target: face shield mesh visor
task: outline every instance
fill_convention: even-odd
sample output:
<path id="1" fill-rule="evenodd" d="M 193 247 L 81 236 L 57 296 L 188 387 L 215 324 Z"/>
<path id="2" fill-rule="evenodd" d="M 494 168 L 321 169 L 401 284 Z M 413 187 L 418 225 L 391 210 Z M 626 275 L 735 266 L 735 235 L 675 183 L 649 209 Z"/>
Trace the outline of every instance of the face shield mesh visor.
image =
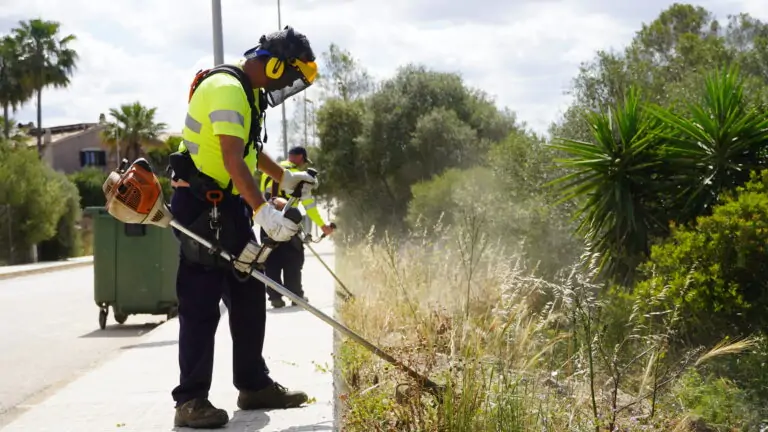
<path id="1" fill-rule="evenodd" d="M 317 73 L 317 68 L 314 62 L 310 62 L 306 63 L 296 60 L 290 66 L 286 68 L 284 80 L 292 80 L 289 85 L 280 90 L 267 91 L 267 100 L 270 106 L 274 107 L 284 102 L 291 97 L 305 90 L 312 85 Z"/>
<path id="2" fill-rule="evenodd" d="M 284 88 L 285 89 L 271 91 L 267 92 L 267 100 L 270 106 L 273 107 L 278 106 L 289 98 L 308 88 L 311 85 L 307 83 L 302 79 L 298 79 L 294 80 L 293 84 Z"/>

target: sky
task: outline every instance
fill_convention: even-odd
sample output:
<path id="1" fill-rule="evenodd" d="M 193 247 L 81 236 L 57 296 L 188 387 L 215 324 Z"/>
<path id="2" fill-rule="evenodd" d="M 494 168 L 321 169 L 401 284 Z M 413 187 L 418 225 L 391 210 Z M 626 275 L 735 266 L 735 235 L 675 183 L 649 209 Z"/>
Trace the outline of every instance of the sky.
<path id="1" fill-rule="evenodd" d="M 558 120 L 571 101 L 566 93 L 581 63 L 592 59 L 598 49 L 623 49 L 643 23 L 648 23 L 674 2 L 658 0 L 637 2 L 601 0 L 411 0 L 281 0 L 282 26 L 289 25 L 308 36 L 315 52 L 320 58 L 332 42 L 349 52 L 378 80 L 390 78 L 399 66 L 414 62 L 436 70 L 461 73 L 466 84 L 491 94 L 500 107 L 508 107 L 532 129 L 544 134 L 551 123 Z M 39 18 L 61 22 L 63 34 L 76 34 L 75 48 L 81 59 L 67 89 L 46 89 L 43 93 L 43 127 L 97 121 L 100 114 L 134 100 L 157 109 L 157 119 L 168 124 L 168 132 L 179 133 L 183 127 L 189 83 L 199 69 L 214 66 L 210 1 L 206 0 L 0 0 L 0 35 L 8 32 L 21 20 Z M 236 61 L 266 33 L 279 30 L 277 0 L 222 0 L 225 62 Z M 710 0 L 697 2 L 723 20 L 729 14 L 744 12 L 768 21 L 768 0 Z M 280 107 L 267 111 L 268 152 L 276 157 L 282 152 Z M 12 117 L 24 123 L 36 120 L 35 104 L 31 100 Z M 302 96 L 285 103 L 289 119 L 303 102 Z M 289 146 L 302 144 L 300 138 L 292 136 Z M 316 97 L 316 88 L 308 90 L 308 98 Z"/>

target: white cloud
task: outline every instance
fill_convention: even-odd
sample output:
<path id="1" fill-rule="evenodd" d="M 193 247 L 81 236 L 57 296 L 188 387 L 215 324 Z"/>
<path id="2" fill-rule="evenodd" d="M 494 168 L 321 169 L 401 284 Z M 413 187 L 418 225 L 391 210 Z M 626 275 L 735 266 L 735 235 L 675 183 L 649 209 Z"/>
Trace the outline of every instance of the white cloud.
<path id="1" fill-rule="evenodd" d="M 621 9 L 610 2 L 579 0 L 555 0 L 512 2 L 500 0 L 477 0 L 468 3 L 451 0 L 391 0 L 385 3 L 368 0 L 295 0 L 282 2 L 282 20 L 309 36 L 317 55 L 334 42 L 353 53 L 377 79 L 391 76 L 397 67 L 412 61 L 442 70 L 461 72 L 468 84 L 482 88 L 538 131 L 545 131 L 567 106 L 568 98 L 563 95 L 581 62 L 591 59 L 597 49 L 624 46 L 643 23 L 655 18 L 672 1 L 650 0 Z M 88 0 L 26 0 L 0 9 L 0 31 L 6 31 L 19 20 L 37 17 L 62 22 L 63 32 L 76 34 L 80 62 L 70 88 L 61 90 L 48 89 L 43 92 L 43 122 L 47 125 L 96 120 L 110 108 L 137 100 L 158 108 L 158 117 L 177 131 L 183 124 L 188 85 L 196 70 L 212 64 L 211 3 L 205 0 L 130 0 L 95 2 Z M 260 35 L 278 29 L 276 1 L 223 0 L 225 58 L 232 61 L 257 42 Z M 748 12 L 763 19 L 768 18 L 768 3 L 763 0 L 716 1 L 700 3 L 720 16 L 727 12 Z M 276 155 L 280 145 L 280 109 L 272 109 L 268 114 L 269 151 Z M 34 105 L 30 102 L 14 118 L 25 122 L 35 120 Z M 287 112 L 290 117 L 298 101 L 288 101 Z"/>

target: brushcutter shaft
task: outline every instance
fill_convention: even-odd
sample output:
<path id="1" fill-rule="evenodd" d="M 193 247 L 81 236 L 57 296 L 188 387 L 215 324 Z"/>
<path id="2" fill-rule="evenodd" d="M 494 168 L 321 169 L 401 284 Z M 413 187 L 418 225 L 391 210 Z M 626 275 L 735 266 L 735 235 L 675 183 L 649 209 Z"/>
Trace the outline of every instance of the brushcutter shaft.
<path id="1" fill-rule="evenodd" d="M 428 378 L 423 376 L 411 368 L 396 359 L 352 330 L 330 317 L 267 276 L 256 270 L 252 269 L 250 275 L 273 289 L 283 295 L 291 299 L 292 301 L 344 334 L 351 338 L 374 354 L 393 365 L 401 369 L 405 372 L 412 378 L 420 383 L 427 390 L 434 391 L 436 396 L 440 397 L 437 393 L 442 387 Z M 174 218 L 170 223 L 171 226 L 208 248 L 212 248 L 212 244 L 202 237 L 191 231 L 182 225 Z M 230 254 L 222 250 L 218 253 L 225 259 L 231 262 L 234 258 Z"/>

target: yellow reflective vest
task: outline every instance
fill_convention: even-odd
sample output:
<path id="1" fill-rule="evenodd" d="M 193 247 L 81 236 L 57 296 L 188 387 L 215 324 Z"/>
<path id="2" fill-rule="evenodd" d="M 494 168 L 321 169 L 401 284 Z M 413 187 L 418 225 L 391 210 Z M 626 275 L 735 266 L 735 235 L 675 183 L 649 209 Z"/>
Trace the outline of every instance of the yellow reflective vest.
<path id="1" fill-rule="evenodd" d="M 244 89 L 238 79 L 226 73 L 215 73 L 201 82 L 190 99 L 182 135 L 183 140 L 179 147 L 179 151 L 187 150 L 199 171 L 213 178 L 221 188 L 227 188 L 231 178 L 224 165 L 220 143 L 218 135 L 229 135 L 241 138 L 248 145 L 252 114 Z M 254 172 L 257 165 L 257 151 L 252 148 L 244 158 L 250 172 Z M 259 100 L 260 89 L 254 89 L 256 100 Z M 239 193 L 233 184 L 232 191 L 233 195 Z M 242 69 L 242 61 L 235 66 Z M 263 126 L 263 116 L 258 117 Z"/>

